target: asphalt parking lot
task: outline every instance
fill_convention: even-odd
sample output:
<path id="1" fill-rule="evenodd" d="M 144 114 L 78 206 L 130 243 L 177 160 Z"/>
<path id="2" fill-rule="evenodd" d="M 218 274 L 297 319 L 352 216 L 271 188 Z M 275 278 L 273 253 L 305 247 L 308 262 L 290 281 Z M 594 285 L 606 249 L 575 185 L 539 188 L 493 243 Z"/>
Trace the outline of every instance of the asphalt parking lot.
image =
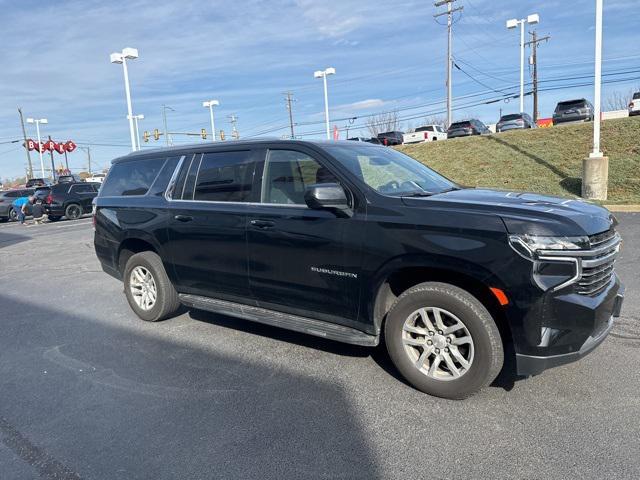
<path id="1" fill-rule="evenodd" d="M 93 251 L 90 219 L 26 227 L 15 224 L 0 224 L 0 479 L 75 479 L 390 478 L 416 479 L 429 478 L 640 478 L 640 272 L 640 214 L 618 214 L 625 244 L 616 269 L 628 288 L 623 313 L 606 343 L 580 362 L 551 370 L 537 377 L 511 382 L 505 379 L 468 400 L 457 402 L 428 397 L 399 381 L 383 350 L 349 346 L 208 313 L 191 312 L 157 324 L 142 323 L 130 310 L 119 282 L 102 273 Z"/>

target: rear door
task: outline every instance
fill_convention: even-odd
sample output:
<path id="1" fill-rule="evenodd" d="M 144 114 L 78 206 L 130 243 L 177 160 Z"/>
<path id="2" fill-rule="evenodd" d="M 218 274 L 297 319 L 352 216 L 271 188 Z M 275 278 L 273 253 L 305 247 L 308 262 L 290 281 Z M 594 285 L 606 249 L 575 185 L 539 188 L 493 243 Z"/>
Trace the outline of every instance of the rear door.
<path id="1" fill-rule="evenodd" d="M 260 165 L 256 176 L 260 186 L 260 204 L 250 204 L 247 222 L 250 282 L 252 293 L 261 307 L 342 324 L 358 328 L 358 307 L 360 291 L 363 226 L 364 213 L 356 212 L 352 217 L 339 217 L 330 211 L 312 210 L 304 202 L 305 187 L 317 183 L 343 183 L 330 168 L 326 160 L 313 151 L 302 146 L 285 148 L 281 145 L 267 151 L 265 161 Z"/>
<path id="2" fill-rule="evenodd" d="M 207 296 L 242 303 L 252 303 L 248 280 L 246 233 L 247 203 L 254 199 L 253 182 L 256 151 L 249 149 L 231 149 L 205 153 L 189 154 L 184 158 L 168 202 L 170 210 L 167 247 L 179 288 L 181 292 Z"/>
<path id="3" fill-rule="evenodd" d="M 83 213 L 87 213 L 91 211 L 91 203 L 93 199 L 96 195 L 96 192 L 91 184 L 87 183 L 78 183 L 76 184 L 72 184 L 69 189 L 69 197 L 68 202 L 79 202 L 83 210 Z"/>

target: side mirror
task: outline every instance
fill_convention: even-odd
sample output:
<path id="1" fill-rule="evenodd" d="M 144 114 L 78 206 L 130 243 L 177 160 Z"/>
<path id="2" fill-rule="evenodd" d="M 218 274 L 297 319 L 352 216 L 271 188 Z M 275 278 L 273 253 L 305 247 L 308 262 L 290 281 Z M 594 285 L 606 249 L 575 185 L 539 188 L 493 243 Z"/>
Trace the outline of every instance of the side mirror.
<path id="1" fill-rule="evenodd" d="M 304 198 L 305 202 L 309 208 L 319 210 L 329 210 L 342 212 L 350 210 L 350 208 L 346 193 L 342 186 L 336 183 L 323 183 L 310 185 L 305 189 Z"/>

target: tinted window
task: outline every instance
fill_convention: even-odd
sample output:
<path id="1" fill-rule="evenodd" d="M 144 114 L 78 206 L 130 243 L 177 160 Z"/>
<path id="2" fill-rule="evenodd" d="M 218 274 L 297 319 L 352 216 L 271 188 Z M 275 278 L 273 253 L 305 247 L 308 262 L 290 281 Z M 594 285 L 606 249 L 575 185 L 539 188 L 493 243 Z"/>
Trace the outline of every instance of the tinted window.
<path id="1" fill-rule="evenodd" d="M 200 164 L 202 158 L 202 154 L 196 154 L 194 157 L 187 175 L 183 190 L 182 197 L 183 200 L 194 200 L 194 189 L 197 175 Z"/>
<path id="2" fill-rule="evenodd" d="M 633 94 L 633 100 L 635 100 L 640 99 L 640 92 L 637 92 Z"/>
<path id="3" fill-rule="evenodd" d="M 162 196 L 167 188 L 169 182 L 174 172 L 181 157 L 177 156 L 168 158 L 161 170 L 159 174 L 149 191 L 150 195 Z"/>
<path id="4" fill-rule="evenodd" d="M 7 197 L 12 198 L 16 198 L 20 196 L 20 191 L 12 191 L 5 193 L 4 196 Z"/>
<path id="5" fill-rule="evenodd" d="M 565 110 L 585 107 L 587 102 L 584 100 L 574 100 L 572 101 L 562 102 L 558 103 L 557 108 L 559 110 Z"/>
<path id="6" fill-rule="evenodd" d="M 92 193 L 96 191 L 93 188 L 90 184 L 76 184 L 78 185 L 73 185 L 70 190 L 71 193 Z"/>
<path id="7" fill-rule="evenodd" d="M 451 124 L 449 128 L 450 129 L 462 128 L 466 128 L 471 127 L 471 123 L 467 121 L 463 122 L 456 122 Z"/>
<path id="8" fill-rule="evenodd" d="M 305 153 L 291 150 L 270 150 L 265 165 L 262 184 L 262 203 L 283 204 L 294 204 L 305 205 L 304 194 L 306 186 L 318 183 L 334 183 L 338 181 L 331 172 Z"/>
<path id="9" fill-rule="evenodd" d="M 119 196 L 142 195 L 146 194 L 163 164 L 163 158 L 152 158 L 142 160 L 126 161 L 113 165 L 109 173 L 101 190 L 101 196 Z"/>
<path id="10" fill-rule="evenodd" d="M 500 121 L 506 121 L 515 120 L 523 118 L 523 115 L 519 114 L 508 114 L 510 115 L 505 115 L 501 117 Z"/>
<path id="11" fill-rule="evenodd" d="M 250 151 L 229 151 L 208 153 L 203 155 L 195 186 L 194 199 L 204 201 L 237 202 L 248 202 L 252 191 L 254 164 L 252 160 Z"/>

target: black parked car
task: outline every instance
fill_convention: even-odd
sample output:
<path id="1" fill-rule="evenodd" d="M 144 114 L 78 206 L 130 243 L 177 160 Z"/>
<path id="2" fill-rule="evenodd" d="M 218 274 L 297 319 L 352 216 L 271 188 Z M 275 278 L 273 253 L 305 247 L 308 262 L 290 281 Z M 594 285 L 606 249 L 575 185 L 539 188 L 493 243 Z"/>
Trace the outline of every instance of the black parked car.
<path id="1" fill-rule="evenodd" d="M 402 132 L 396 131 L 389 131 L 391 132 L 378 133 L 377 138 L 381 144 L 388 146 L 392 146 L 401 145 L 403 142 L 404 137 Z"/>
<path id="2" fill-rule="evenodd" d="M 133 153 L 115 160 L 95 203 L 95 250 L 104 271 L 124 281 L 124 292 L 131 307 L 142 320 L 155 321 L 175 315 L 181 304 L 358 345 L 374 346 L 383 340 L 393 362 L 407 381 L 422 391 L 447 398 L 463 398 L 489 384 L 500 372 L 507 352 L 514 351 L 518 374 L 529 375 L 581 358 L 602 342 L 613 327 L 613 318 L 620 314 L 623 289 L 613 267 L 621 242 L 614 217 L 604 208 L 584 202 L 533 194 L 463 188 L 399 151 L 361 142 L 315 142 L 264 140 L 192 146 Z"/>
<path id="3" fill-rule="evenodd" d="M 47 181 L 44 180 L 46 179 L 40 178 L 32 178 L 27 181 L 25 185 L 26 188 L 31 188 L 36 187 L 43 186 L 47 185 Z"/>
<path id="4" fill-rule="evenodd" d="M 501 116 L 499 120 L 496 125 L 496 132 L 504 132 L 509 130 L 520 129 L 527 129 L 536 128 L 535 123 L 529 114 L 525 113 L 518 113 L 514 114 L 509 114 Z"/>
<path id="5" fill-rule="evenodd" d="M 45 198 L 45 210 L 50 221 L 56 221 L 63 217 L 63 216 L 70 220 L 74 220 L 80 218 L 83 214 L 92 212 L 92 200 L 96 197 L 101 185 L 100 183 L 84 182 L 75 182 L 71 183 L 59 183 L 48 187 L 47 194 Z"/>
<path id="6" fill-rule="evenodd" d="M 57 183 L 75 183 L 84 182 L 84 181 L 79 175 L 73 174 L 70 174 L 66 175 L 62 175 L 58 176 L 57 181 Z"/>
<path id="7" fill-rule="evenodd" d="M 448 138 L 453 138 L 465 136 L 479 135 L 486 134 L 490 134 L 491 132 L 484 123 L 476 119 L 471 119 L 465 121 L 455 122 L 450 125 L 447 131 Z"/>
<path id="8" fill-rule="evenodd" d="M 554 112 L 552 120 L 554 125 L 567 122 L 578 122 L 593 121 L 594 117 L 594 109 L 591 103 L 585 99 L 579 99 L 575 100 L 572 100 L 560 102 L 557 105 Z"/>

